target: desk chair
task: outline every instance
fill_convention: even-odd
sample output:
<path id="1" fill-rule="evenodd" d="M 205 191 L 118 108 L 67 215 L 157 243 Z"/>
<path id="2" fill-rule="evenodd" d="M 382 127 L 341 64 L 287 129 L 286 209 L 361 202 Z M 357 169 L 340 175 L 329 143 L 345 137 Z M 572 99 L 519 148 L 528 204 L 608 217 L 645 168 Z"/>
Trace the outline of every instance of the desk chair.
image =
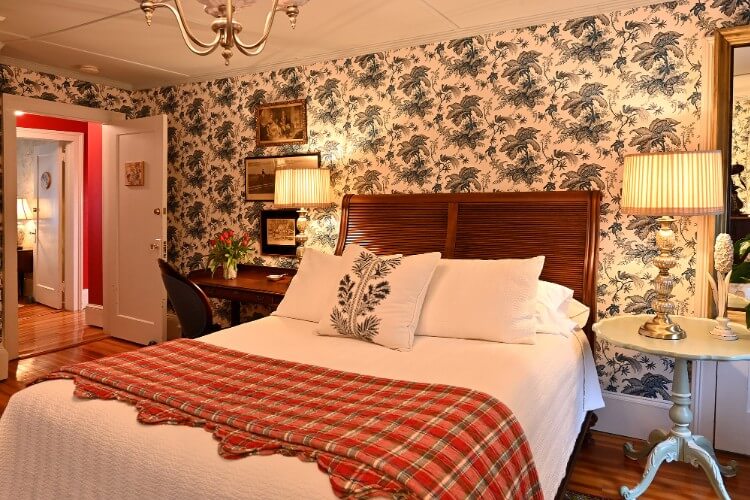
<path id="1" fill-rule="evenodd" d="M 175 311 L 181 326 L 182 338 L 196 338 L 220 330 L 220 326 L 213 323 L 212 311 L 209 299 L 199 287 L 182 275 L 172 266 L 160 257 L 158 261 L 162 278 L 169 300 Z"/>

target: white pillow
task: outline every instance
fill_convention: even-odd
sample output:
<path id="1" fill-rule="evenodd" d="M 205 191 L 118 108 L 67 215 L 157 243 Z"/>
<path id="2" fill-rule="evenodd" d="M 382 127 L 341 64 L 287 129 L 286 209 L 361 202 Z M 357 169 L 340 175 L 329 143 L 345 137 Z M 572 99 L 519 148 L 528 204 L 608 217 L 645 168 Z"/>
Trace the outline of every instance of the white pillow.
<path id="1" fill-rule="evenodd" d="M 427 289 L 440 256 L 439 252 L 404 257 L 399 255 L 380 257 L 358 245 L 349 245 L 342 254 L 342 267 L 337 279 L 338 285 L 335 296 L 324 310 L 317 331 L 321 335 L 350 337 L 401 350 L 410 350 Z"/>
<path id="2" fill-rule="evenodd" d="M 316 322 L 320 321 L 323 310 L 331 301 L 335 293 L 343 260 L 341 256 L 329 254 L 312 249 L 307 249 L 296 274 L 292 279 L 284 297 L 278 307 L 271 315 Z"/>
<path id="3" fill-rule="evenodd" d="M 538 284 L 536 309 L 535 316 L 537 324 L 536 333 L 553 334 L 568 336 L 578 327 L 583 328 L 588 320 L 589 308 L 573 298 L 573 290 L 558 284 L 540 280 Z"/>
<path id="4" fill-rule="evenodd" d="M 566 315 L 575 322 L 580 328 L 584 328 L 584 327 L 588 321 L 590 313 L 590 308 L 584 304 L 574 299 L 571 299 L 568 305 Z"/>
<path id="5" fill-rule="evenodd" d="M 535 304 L 538 279 L 544 263 L 544 256 L 527 259 L 476 260 L 472 259 L 442 259 L 436 269 L 426 297 L 416 335 L 476 339 L 510 343 L 535 343 Z"/>
<path id="6" fill-rule="evenodd" d="M 539 280 L 537 288 L 537 301 L 535 307 L 536 333 L 555 334 L 567 336 L 571 334 L 576 328 L 576 323 L 567 316 L 567 310 L 570 302 L 573 296 L 573 290 L 558 284 L 545 281 Z"/>

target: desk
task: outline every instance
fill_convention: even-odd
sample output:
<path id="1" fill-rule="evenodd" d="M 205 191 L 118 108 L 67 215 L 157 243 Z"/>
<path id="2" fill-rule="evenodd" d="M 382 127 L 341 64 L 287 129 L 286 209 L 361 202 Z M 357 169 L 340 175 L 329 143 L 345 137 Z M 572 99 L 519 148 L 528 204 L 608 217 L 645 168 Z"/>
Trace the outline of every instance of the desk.
<path id="1" fill-rule="evenodd" d="M 610 317 L 594 324 L 593 329 L 599 338 L 616 345 L 646 353 L 675 358 L 672 391 L 672 407 L 669 412 L 673 425 L 670 431 L 654 430 L 649 436 L 648 443 L 642 450 L 637 450 L 628 442 L 624 448 L 626 457 L 636 460 L 648 456 L 642 481 L 632 489 L 622 486 L 619 493 L 627 500 L 636 499 L 646 491 L 663 461 L 680 461 L 690 463 L 696 468 L 699 464 L 708 477 L 717 496 L 723 500 L 730 500 L 721 475 L 730 477 L 736 475 L 735 463 L 718 465 L 712 443 L 705 437 L 691 434 L 690 425 L 694 417 L 690 408 L 692 400 L 687 364 L 688 360 L 710 360 L 721 361 L 750 360 L 750 332 L 740 325 L 733 323 L 729 325 L 740 338 L 734 341 L 724 341 L 710 335 L 710 331 L 716 324 L 715 320 L 677 316 L 671 316 L 674 321 L 686 330 L 687 338 L 679 340 L 664 340 L 645 337 L 638 334 L 639 326 L 652 316 L 647 315 Z"/>
<path id="2" fill-rule="evenodd" d="M 217 269 L 213 276 L 209 270 L 200 270 L 191 272 L 187 278 L 196 284 L 210 297 L 231 300 L 231 326 L 240 324 L 240 306 L 242 302 L 270 306 L 275 308 L 281 301 L 288 287 L 292 277 L 296 274 L 296 270 L 292 269 L 249 265 L 239 265 L 237 279 L 228 280 L 223 278 L 221 268 Z M 270 274 L 286 274 L 280 281 L 271 281 L 265 277 Z"/>
<path id="3" fill-rule="evenodd" d="M 25 292 L 24 287 L 24 278 L 26 273 L 33 273 L 33 249 L 17 249 L 17 264 L 19 297 L 23 297 Z"/>

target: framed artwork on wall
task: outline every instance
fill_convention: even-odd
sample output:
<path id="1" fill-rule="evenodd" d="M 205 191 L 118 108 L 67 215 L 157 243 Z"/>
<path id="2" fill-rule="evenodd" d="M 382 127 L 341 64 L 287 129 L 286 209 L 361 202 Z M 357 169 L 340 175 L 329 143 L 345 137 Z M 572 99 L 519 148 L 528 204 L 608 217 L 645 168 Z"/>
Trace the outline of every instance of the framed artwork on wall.
<path id="1" fill-rule="evenodd" d="M 277 167 L 298 168 L 318 168 L 320 164 L 320 152 L 313 153 L 302 153 L 278 156 L 252 157 L 244 159 L 246 173 L 245 178 L 246 182 L 245 199 L 252 201 L 272 201 L 274 197 L 275 173 Z"/>
<path id="2" fill-rule="evenodd" d="M 263 104 L 257 106 L 256 117 L 256 146 L 268 146 L 294 144 L 306 144 L 308 140 L 306 108 L 306 99 Z"/>
<path id="3" fill-rule="evenodd" d="M 125 162 L 125 186 L 144 186 L 145 180 L 145 161 L 136 161 L 134 162 Z"/>
<path id="4" fill-rule="evenodd" d="M 295 255 L 296 249 L 296 238 L 297 234 L 296 221 L 298 215 L 296 210 L 292 209 L 286 209 L 282 210 L 262 210 L 260 219 L 261 237 L 261 253 L 264 255 Z"/>

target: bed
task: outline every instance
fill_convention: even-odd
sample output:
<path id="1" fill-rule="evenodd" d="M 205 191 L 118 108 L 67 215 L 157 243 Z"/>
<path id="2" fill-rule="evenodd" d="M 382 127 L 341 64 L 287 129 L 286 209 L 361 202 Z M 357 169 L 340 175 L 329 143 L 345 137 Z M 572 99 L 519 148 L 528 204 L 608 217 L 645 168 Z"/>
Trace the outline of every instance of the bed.
<path id="1" fill-rule="evenodd" d="M 146 426 L 136 422 L 134 408 L 121 402 L 74 399 L 71 380 L 52 380 L 29 387 L 12 397 L 0 424 L 0 498 L 28 498 L 333 498 L 328 478 L 315 465 L 280 455 L 224 460 L 217 454 L 215 441 L 201 428 L 162 425 Z M 417 337 L 411 352 L 401 352 L 350 339 L 316 336 L 314 323 L 273 316 L 203 337 L 205 343 L 270 357 L 387 378 L 446 384 L 480 390 L 504 402 L 515 414 L 529 441 L 545 499 L 562 494 L 569 463 L 591 422 L 591 411 L 603 405 L 589 345 L 595 345 L 589 325 L 573 336 L 540 335 L 536 345 L 514 345 L 462 339 Z M 438 250 L 447 258 L 503 258 L 548 255 L 541 277 L 572 288 L 577 299 L 590 307 L 595 318 L 595 277 L 599 200 L 599 192 L 522 193 L 346 196 L 343 203 L 341 228 L 336 253 L 341 253 L 346 245 L 356 243 L 379 253 L 414 254 Z"/>

